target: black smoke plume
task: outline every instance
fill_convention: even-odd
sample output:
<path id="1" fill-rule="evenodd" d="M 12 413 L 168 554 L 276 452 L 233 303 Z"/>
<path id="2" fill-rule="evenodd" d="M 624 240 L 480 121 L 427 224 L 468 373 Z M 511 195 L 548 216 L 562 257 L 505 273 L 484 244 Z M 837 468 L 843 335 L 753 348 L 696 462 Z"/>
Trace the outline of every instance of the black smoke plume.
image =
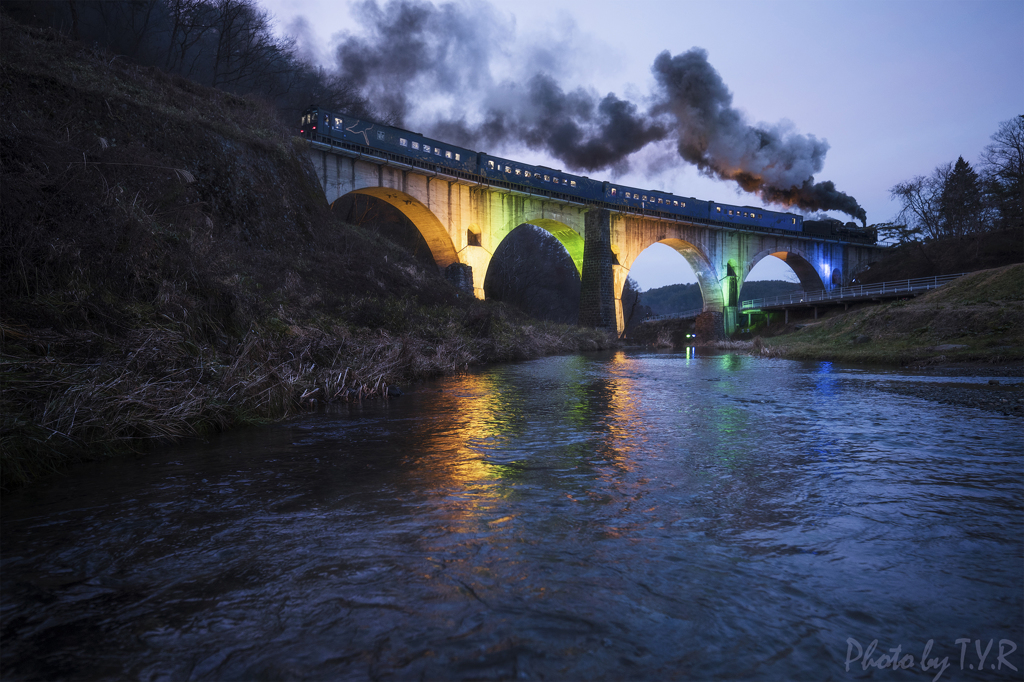
<path id="1" fill-rule="evenodd" d="M 547 152 L 573 170 L 592 171 L 609 168 L 624 170 L 628 157 L 648 144 L 666 137 L 668 129 L 640 112 L 635 104 L 620 99 L 611 93 L 602 97 L 581 88 L 568 92 L 563 91 L 549 74 L 536 74 L 524 88 L 505 82 L 492 100 L 501 99 L 503 103 L 489 105 L 482 123 L 474 127 L 467 124 L 464 118 L 440 121 L 433 128 L 435 134 L 471 146 L 501 146 L 518 143 Z"/>
<path id="2" fill-rule="evenodd" d="M 383 120 L 404 127 L 415 102 L 447 99 L 452 105 L 445 111 L 428 114 L 427 133 L 468 147 L 486 149 L 523 145 L 548 153 L 573 171 L 628 170 L 630 156 L 651 144 L 674 139 L 681 157 L 709 176 L 736 182 L 745 191 L 758 194 L 764 201 L 809 210 L 838 210 L 865 221 L 865 212 L 852 197 L 837 190 L 832 182 L 814 182 L 814 175 L 821 172 L 829 146 L 827 141 L 796 133 L 783 124 L 752 126 L 732 104 L 732 95 L 700 47 L 675 56 L 666 51 L 658 55 L 652 68 L 659 88 L 644 105 L 582 88 L 565 91 L 551 74 L 540 70 L 521 83 L 511 80 L 495 81 L 490 66 L 513 27 L 504 24 L 491 5 L 483 3 L 434 5 L 424 0 L 393 0 L 382 6 L 375 0 L 364 0 L 355 11 L 367 30 L 362 34 L 344 36 L 336 49 L 342 77 L 377 106 Z M 475 97 L 480 105 L 467 107 L 465 103 Z M 558 59 L 543 59 L 534 63 L 558 63 Z M 467 115 L 466 110 L 478 110 L 476 116 Z"/>
<path id="3" fill-rule="evenodd" d="M 493 47 L 492 36 L 507 28 L 489 4 L 479 3 L 471 7 L 447 3 L 438 7 L 422 0 L 393 0 L 382 7 L 374 0 L 365 0 L 354 6 L 353 12 L 365 29 L 362 35 L 347 35 L 337 44 L 336 53 L 341 77 L 359 90 L 367 100 L 373 102 L 379 114 L 395 125 L 405 125 L 410 109 L 410 101 L 439 96 L 456 97 L 491 88 L 490 59 Z"/>
<path id="4" fill-rule="evenodd" d="M 836 190 L 832 181 L 814 183 L 814 174 L 821 171 L 829 144 L 812 136 L 792 133 L 783 126 L 752 126 L 746 123 L 742 114 L 732 106 L 732 96 L 719 74 L 708 62 L 706 50 L 695 48 L 674 57 L 667 51 L 658 54 L 652 69 L 660 87 L 659 100 L 652 109 L 653 114 L 667 114 L 675 120 L 679 154 L 707 175 L 737 182 L 746 191 L 759 194 L 765 201 L 810 210 L 838 210 L 865 221 L 866 213 L 852 197 Z"/>

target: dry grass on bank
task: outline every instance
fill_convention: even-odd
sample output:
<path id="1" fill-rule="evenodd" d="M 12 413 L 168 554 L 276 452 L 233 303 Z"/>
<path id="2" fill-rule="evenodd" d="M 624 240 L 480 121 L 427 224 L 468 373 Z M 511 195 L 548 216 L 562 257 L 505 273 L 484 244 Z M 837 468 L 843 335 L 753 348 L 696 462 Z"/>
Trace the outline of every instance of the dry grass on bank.
<path id="1" fill-rule="evenodd" d="M 280 418 L 329 403 L 388 398 L 398 385 L 433 376 L 456 373 L 476 363 L 526 359 L 548 354 L 607 348 L 614 341 L 604 332 L 552 324 L 522 324 L 495 305 L 481 306 L 486 327 L 482 330 L 472 312 L 451 309 L 448 327 L 428 335 L 422 328 L 395 335 L 383 329 L 341 329 L 337 336 L 314 327 L 291 327 L 282 335 L 261 328 L 221 351 L 179 329 L 167 327 L 135 330 L 112 353 L 75 360 L 45 352 L 68 344 L 111 343 L 112 339 L 85 332 L 65 336 L 49 331 L 1 326 L 3 342 L 0 352 L 0 486 L 8 490 L 75 461 L 144 449 L 151 443 L 166 443 L 239 425 Z"/>
<path id="2" fill-rule="evenodd" d="M 0 15 L 0 178 L 4 191 L 0 228 L 0 489 L 9 490 L 73 461 L 127 451 L 248 422 L 275 419 L 328 402 L 380 397 L 396 384 L 463 370 L 467 365 L 607 347 L 615 341 L 605 333 L 533 322 L 502 305 L 477 301 L 447 285 L 434 267 L 425 267 L 373 227 L 343 224 L 330 210 L 301 140 L 290 138 L 263 104 L 129 64 L 51 31 L 25 29 Z"/>
<path id="3" fill-rule="evenodd" d="M 789 325 L 778 334 L 760 340 L 759 353 L 776 357 L 897 365 L 949 363 L 1019 363 L 1024 361 L 1024 263 L 974 273 L 918 297 L 864 308 L 844 314 L 836 313 L 820 321 Z"/>

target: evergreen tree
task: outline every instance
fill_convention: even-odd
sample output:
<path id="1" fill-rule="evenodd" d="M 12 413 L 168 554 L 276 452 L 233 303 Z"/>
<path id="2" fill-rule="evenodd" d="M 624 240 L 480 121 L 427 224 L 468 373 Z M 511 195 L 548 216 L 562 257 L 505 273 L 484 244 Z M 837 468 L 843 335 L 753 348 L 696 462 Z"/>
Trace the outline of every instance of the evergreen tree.
<path id="1" fill-rule="evenodd" d="M 960 156 L 942 187 L 939 206 L 943 234 L 960 237 L 970 233 L 981 231 L 983 226 L 984 205 L 980 178 L 970 165 Z"/>

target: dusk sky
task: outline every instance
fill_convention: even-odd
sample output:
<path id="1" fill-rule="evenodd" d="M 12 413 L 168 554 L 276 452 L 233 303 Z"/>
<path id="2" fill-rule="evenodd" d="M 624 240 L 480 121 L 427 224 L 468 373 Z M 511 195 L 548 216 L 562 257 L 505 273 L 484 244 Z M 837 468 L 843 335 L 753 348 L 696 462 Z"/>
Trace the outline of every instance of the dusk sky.
<path id="1" fill-rule="evenodd" d="M 453 48 L 449 76 L 462 84 L 452 96 L 428 76 L 412 80 L 406 126 L 429 134 L 432 122 L 457 114 L 472 122 L 485 103 L 494 107 L 494 84 L 526 83 L 533 74 L 546 73 L 566 92 L 581 87 L 601 98 L 610 93 L 645 108 L 658 91 L 651 65 L 666 49 L 673 57 L 700 47 L 732 96 L 732 105 L 751 126 L 772 128 L 799 140 L 826 140 L 829 147 L 815 181 L 831 180 L 838 190 L 854 197 L 866 212 L 868 224 L 891 220 L 899 208 L 889 198 L 889 187 L 963 156 L 973 166 L 1000 122 L 1024 112 L 1024 0 L 922 1 L 820 1 L 602 2 L 594 0 L 518 0 L 514 3 L 434 3 L 438 16 L 455 17 L 466 39 Z M 591 176 L 698 198 L 783 210 L 741 190 L 732 182 L 706 177 L 677 154 L 673 139 L 652 143 L 628 159 L 628 167 L 587 172 Z M 275 17 L 280 32 L 296 36 L 310 58 L 334 69 L 340 40 L 371 36 L 372 13 L 363 3 L 340 0 L 262 0 Z M 658 245 L 641 254 L 630 273 L 643 289 L 695 280 L 689 266 L 670 248 Z M 511 146 L 481 150 L 558 168 L 565 166 L 541 151 Z M 790 271 L 780 260 L 768 258 L 752 274 L 752 279 L 783 279 Z M 394 5 L 377 3 L 384 20 Z M 836 219 L 853 220 L 843 213 L 829 212 Z"/>

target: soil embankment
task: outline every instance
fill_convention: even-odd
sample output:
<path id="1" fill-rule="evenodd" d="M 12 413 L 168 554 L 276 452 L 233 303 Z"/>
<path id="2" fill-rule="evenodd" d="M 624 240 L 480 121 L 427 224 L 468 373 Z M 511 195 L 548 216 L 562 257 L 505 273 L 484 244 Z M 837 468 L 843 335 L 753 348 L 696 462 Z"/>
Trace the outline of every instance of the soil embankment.
<path id="1" fill-rule="evenodd" d="M 922 366 L 953 363 L 1020 364 L 1024 359 L 1024 263 L 972 273 L 917 297 L 862 308 L 845 313 L 834 312 L 822 319 L 768 328 L 760 335 L 767 353 L 797 359 L 813 359 L 906 366 Z"/>
<path id="2" fill-rule="evenodd" d="M 0 224 L 0 488 L 9 489 L 78 459 L 125 451 L 236 424 L 273 418 L 328 402 L 393 394 L 396 384 L 487 362 L 606 347 L 615 341 L 603 332 L 529 321 L 503 305 L 477 301 L 451 288 L 438 274 L 372 228 L 343 224 L 332 215 L 304 154 L 303 142 L 291 136 L 260 103 L 196 85 L 86 47 L 52 31 L 27 29 L 0 16 L 0 163 L 4 196 Z"/>

